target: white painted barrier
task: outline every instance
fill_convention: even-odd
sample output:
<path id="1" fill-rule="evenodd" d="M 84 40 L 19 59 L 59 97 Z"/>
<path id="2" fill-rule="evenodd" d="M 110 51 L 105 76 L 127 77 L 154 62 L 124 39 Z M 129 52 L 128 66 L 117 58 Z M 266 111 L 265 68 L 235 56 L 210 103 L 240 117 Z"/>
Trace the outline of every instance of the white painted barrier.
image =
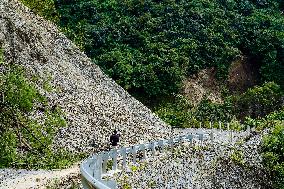
<path id="1" fill-rule="evenodd" d="M 80 169 L 82 176 L 82 182 L 84 189 L 116 189 L 116 182 L 112 180 L 108 181 L 101 179 L 107 172 L 107 164 L 109 160 L 112 160 L 112 170 L 115 171 L 118 169 L 118 157 L 122 158 L 122 169 L 126 168 L 127 164 L 127 157 L 130 156 L 132 157 L 132 163 L 137 163 L 137 154 L 138 152 L 142 153 L 142 160 L 147 158 L 146 150 L 150 150 L 154 156 L 155 152 L 158 148 L 163 152 L 166 147 L 173 148 L 174 144 L 178 144 L 185 141 L 192 142 L 194 138 L 197 138 L 201 143 L 206 139 L 212 138 L 208 134 L 200 133 L 192 134 L 179 136 L 171 138 L 167 140 L 160 140 L 144 144 L 140 144 L 129 147 L 124 147 L 119 149 L 102 152 L 91 157 L 82 162 Z"/>
<path id="2" fill-rule="evenodd" d="M 214 132 L 215 131 L 211 130 L 210 134 L 199 133 L 179 136 L 171 138 L 167 140 L 160 140 L 144 144 L 140 144 L 129 147 L 123 147 L 116 150 L 112 150 L 99 153 L 89 158 L 82 163 L 80 168 L 82 176 L 82 182 L 84 189 L 116 189 L 116 182 L 112 180 L 107 181 L 101 178 L 107 173 L 107 164 L 109 160 L 112 160 L 112 170 L 115 171 L 119 169 L 118 164 L 118 158 L 122 159 L 122 169 L 126 168 L 128 160 L 127 157 L 132 155 L 132 162 L 136 164 L 137 158 L 137 153 L 142 153 L 142 159 L 147 159 L 147 150 L 151 151 L 154 156 L 158 148 L 163 152 L 166 147 L 173 149 L 174 144 L 178 144 L 185 141 L 192 142 L 194 138 L 197 138 L 202 144 L 205 139 L 210 139 L 212 142 L 214 139 Z M 232 129 L 229 123 L 225 124 L 219 121 L 216 129 L 222 130 L 222 126 L 228 130 Z M 233 140 L 233 131 L 231 130 L 229 134 L 230 142 L 234 141 Z M 209 125 L 210 129 L 214 128 L 214 123 L 213 125 L 210 121 Z M 247 132 L 250 132 L 251 129 L 248 125 Z M 200 123 L 198 127 L 202 127 L 202 123 Z"/>

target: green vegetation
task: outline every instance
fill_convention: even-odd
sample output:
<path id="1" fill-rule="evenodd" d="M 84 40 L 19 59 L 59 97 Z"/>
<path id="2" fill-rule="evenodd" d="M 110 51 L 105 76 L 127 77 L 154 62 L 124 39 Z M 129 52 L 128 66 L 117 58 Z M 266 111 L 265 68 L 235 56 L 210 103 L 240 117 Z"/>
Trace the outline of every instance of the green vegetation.
<path id="1" fill-rule="evenodd" d="M 271 170 L 273 176 L 272 176 L 274 183 L 275 188 L 283 189 L 284 185 L 284 170 L 283 151 L 283 147 L 284 143 L 283 138 L 284 138 L 283 134 L 284 130 L 282 125 L 280 129 L 280 127 L 276 127 L 273 132 L 273 134 L 269 136 L 264 140 L 265 144 L 265 152 L 263 155 L 264 160 L 264 164 Z"/>
<path id="2" fill-rule="evenodd" d="M 219 78 L 225 78 L 229 67 L 232 60 L 240 55 L 248 56 L 260 73 L 263 81 L 274 81 L 283 87 L 284 57 L 284 18 L 280 11 L 283 6 L 280 1 L 255 1 L 215 0 L 172 1 L 166 0 L 161 1 L 139 0 L 122 1 L 88 0 L 55 0 L 56 10 L 60 16 L 59 24 L 67 36 L 86 52 L 88 56 L 119 84 L 132 93 L 152 100 L 161 96 L 170 96 L 174 93 L 178 93 L 181 86 L 181 81 L 186 77 L 206 67 L 217 67 Z"/>
<path id="3" fill-rule="evenodd" d="M 243 129 L 237 120 L 244 121 L 247 125 L 255 126 L 254 121 L 258 121 L 253 118 L 263 118 L 271 112 L 280 110 L 283 106 L 282 102 L 283 92 L 280 87 L 280 86 L 272 82 L 262 84 L 262 86 L 256 86 L 239 95 L 226 96 L 223 103 L 214 103 L 206 99 L 202 100 L 197 107 L 193 107 L 188 100 L 183 97 L 184 96 L 177 95 L 173 101 L 162 104 L 155 109 L 155 113 L 166 122 L 172 126 L 183 127 L 200 127 L 199 123 L 202 122 L 202 126 L 209 128 L 209 121 L 214 122 L 212 127 L 219 128 L 218 121 L 227 122 L 237 130 Z M 270 114 L 270 120 L 283 116 L 283 114 L 279 115 Z M 227 128 L 223 124 L 221 128 Z"/>
<path id="4" fill-rule="evenodd" d="M 212 121 L 216 121 L 218 120 L 227 122 L 233 119 L 234 117 L 242 121 L 245 119 L 254 118 L 259 118 L 264 117 L 268 114 L 272 112 L 280 109 L 283 105 L 281 101 L 283 96 L 283 90 L 281 90 L 280 86 L 273 82 L 269 82 L 264 84 L 261 86 L 255 86 L 243 93 L 238 95 L 234 95 L 225 97 L 224 101 L 225 102 L 221 104 L 213 103 L 207 100 L 203 101 L 198 105 L 196 113 L 196 117 L 201 121 L 205 119 Z"/>
<path id="5" fill-rule="evenodd" d="M 80 155 L 76 157 L 63 150 L 59 147 L 55 153 L 52 149 L 52 145 L 53 139 L 58 129 L 66 125 L 63 113 L 59 108 L 50 108 L 45 97 L 41 95 L 33 84 L 28 81 L 22 68 L 16 65 L 10 65 L 6 64 L 2 65 L 4 72 L 0 77 L 0 94 L 1 98 L 0 103 L 0 149 L 1 153 L 0 162 L 0 168 L 6 167 L 25 168 L 61 168 L 71 164 L 79 159 Z M 31 117 L 37 111 L 41 111 L 42 115 L 40 122 Z"/>
<path id="6" fill-rule="evenodd" d="M 55 8 L 54 0 L 21 0 L 22 3 L 27 6 L 33 11 L 41 16 L 45 17 L 45 18 L 54 22 L 58 22 L 58 15 Z"/>
<path id="7" fill-rule="evenodd" d="M 130 178 L 129 180 L 128 176 L 125 175 L 119 178 L 119 182 L 121 183 L 123 184 L 121 184 L 123 189 L 132 189 L 132 188 L 130 184 Z"/>
<path id="8" fill-rule="evenodd" d="M 108 160 L 107 163 L 107 168 L 106 166 L 107 171 L 112 170 L 113 164 L 113 160 Z"/>
<path id="9" fill-rule="evenodd" d="M 244 156 L 243 152 L 240 150 L 233 150 L 233 151 L 230 156 L 230 159 L 235 163 L 243 166 L 245 165 Z"/>
<path id="10" fill-rule="evenodd" d="M 280 123 L 278 122 L 284 121 L 284 105 L 280 110 L 276 111 L 273 112 L 269 114 L 262 118 L 256 119 L 254 119 L 247 117 L 244 122 L 245 125 L 250 125 L 248 126 L 254 127 L 258 130 L 262 130 L 268 128 L 273 128 L 275 124 Z"/>
<path id="11" fill-rule="evenodd" d="M 276 84 L 272 82 L 268 82 L 261 86 L 256 86 L 253 88 L 240 95 L 234 96 L 232 97 L 231 102 L 233 106 L 233 110 L 235 115 L 240 119 L 242 119 L 249 116 L 249 117 L 254 118 L 263 117 L 268 114 L 276 110 L 280 109 L 282 105 L 281 102 L 281 98 L 283 95 L 283 93 L 279 85 Z"/>
<path id="12" fill-rule="evenodd" d="M 138 171 L 138 166 L 134 165 L 133 164 L 130 168 L 132 172 L 134 172 Z"/>
<path id="13" fill-rule="evenodd" d="M 201 102 L 198 106 L 195 112 L 195 118 L 196 116 L 197 120 L 202 121 L 220 121 L 229 122 L 232 118 L 232 107 L 231 103 L 226 101 L 222 104 L 213 103 L 207 99 L 202 101 Z"/>
<path id="14" fill-rule="evenodd" d="M 169 102 L 161 103 L 160 106 L 156 107 L 155 109 L 155 113 L 162 119 L 167 123 L 170 125 L 178 127 L 187 127 L 189 122 L 191 121 L 192 113 L 191 111 L 192 107 L 188 100 L 183 97 L 184 96 L 179 95 L 177 96 L 176 96 L 172 102 Z"/>
<path id="15" fill-rule="evenodd" d="M 261 123 L 264 124 L 268 125 L 268 128 L 272 126 L 272 130 L 270 134 L 266 136 L 263 140 L 263 161 L 265 166 L 271 171 L 274 185 L 275 189 L 276 188 L 282 189 L 284 186 L 284 147 L 283 149 L 284 143 L 284 122 L 283 120 L 281 121 L 273 121 L 272 123 L 269 121 Z"/>
<path id="16" fill-rule="evenodd" d="M 153 179 L 151 182 L 150 180 L 147 184 L 148 187 L 151 188 L 155 188 L 157 185 L 155 181 Z"/>
<path id="17" fill-rule="evenodd" d="M 119 84 L 134 95 L 151 100 L 165 96 L 170 96 L 174 93 L 178 93 L 184 78 L 204 68 L 211 67 L 217 68 L 219 78 L 225 78 L 231 61 L 240 55 L 246 55 L 255 65 L 255 69 L 259 71 L 263 81 L 273 81 L 283 87 L 284 57 L 284 20 L 281 10 L 283 10 L 283 2 L 279 0 L 261 1 L 212 0 L 174 1 L 165 0 L 161 1 L 139 0 L 122 1 L 88 0 L 50 0 L 46 1 L 38 0 L 21 0 L 36 12 L 56 22 L 70 39 L 74 41 L 98 65 Z"/>
<path id="18" fill-rule="evenodd" d="M 213 0 L 173 1 L 165 0 L 161 1 L 139 0 L 120 1 L 90 0 L 50 0 L 46 1 L 38 0 L 29 1 L 21 0 L 35 11 L 51 20 L 52 12 L 57 18 L 56 22 L 67 36 L 72 40 L 110 76 L 119 84 L 144 103 L 149 106 L 164 120 L 171 125 L 182 127 L 195 126 L 199 122 L 217 121 L 230 122 L 234 117 L 242 121 L 249 118 L 263 117 L 273 111 L 282 107 L 280 101 L 282 94 L 284 77 L 284 18 L 281 12 L 284 4 L 280 0 L 262 1 L 248 0 L 244 1 L 228 0 Z M 217 68 L 217 77 L 223 80 L 227 77 L 228 69 L 232 61 L 239 56 L 246 56 L 260 75 L 264 85 L 249 90 L 241 95 L 225 96 L 222 104 L 213 103 L 205 99 L 196 107 L 192 107 L 191 104 L 178 95 L 182 86 L 182 80 L 203 68 L 212 67 Z M 48 84 L 44 88 L 49 89 Z"/>
<path id="19" fill-rule="evenodd" d="M 284 106 L 280 109 L 269 114 L 262 118 L 257 119 L 247 118 L 244 123 L 245 125 L 249 125 L 259 130 L 269 129 L 269 133 L 263 137 L 262 146 L 262 151 L 263 163 L 266 168 L 271 172 L 271 176 L 274 186 L 273 188 L 282 189 L 284 186 L 284 147 L 283 149 L 284 143 Z"/>

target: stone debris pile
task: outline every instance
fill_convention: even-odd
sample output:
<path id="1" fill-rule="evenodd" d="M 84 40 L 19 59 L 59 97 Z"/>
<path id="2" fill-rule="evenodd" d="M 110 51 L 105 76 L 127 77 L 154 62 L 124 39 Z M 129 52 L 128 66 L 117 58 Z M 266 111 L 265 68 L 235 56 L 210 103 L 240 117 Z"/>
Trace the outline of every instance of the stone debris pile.
<path id="1" fill-rule="evenodd" d="M 193 144 L 187 143 L 175 147 L 173 151 L 169 151 L 152 156 L 144 162 L 140 162 L 135 165 L 131 164 L 128 169 L 113 175 L 118 183 L 118 188 L 152 188 L 167 189 L 174 188 L 186 189 L 223 188 L 225 189 L 234 188 L 252 189 L 257 188 L 267 188 L 271 187 L 269 180 L 261 164 L 261 157 L 259 153 L 259 149 L 261 140 L 261 135 L 250 136 L 244 132 L 234 132 L 235 138 L 234 143 L 227 143 L 229 132 L 221 131 L 214 136 L 219 136 L 223 138 L 215 139 L 214 144 L 207 140 L 201 145 L 197 142 Z M 236 154 L 241 154 L 238 159 Z"/>
<path id="2" fill-rule="evenodd" d="M 169 134 L 169 130 L 165 123 L 162 121 L 141 103 L 132 97 L 112 80 L 105 75 L 98 67 L 69 40 L 62 34 L 58 30 L 53 24 L 32 13 L 24 6 L 16 0 L 0 0 L 0 46 L 4 49 L 5 61 L 9 63 L 14 63 L 23 66 L 26 70 L 29 77 L 35 76 L 37 80 L 35 83 L 42 94 L 46 96 L 51 105 L 62 109 L 66 115 L 68 127 L 61 129 L 54 142 L 54 146 L 62 146 L 68 149 L 72 152 L 81 152 L 100 151 L 108 146 L 108 138 L 114 129 L 119 129 L 122 135 L 122 145 L 126 146 L 144 141 L 149 141 L 160 138 L 166 138 Z M 44 90 L 43 84 L 47 79 L 50 83 L 52 90 L 48 91 Z M 40 112 L 34 112 L 32 117 L 40 117 Z"/>

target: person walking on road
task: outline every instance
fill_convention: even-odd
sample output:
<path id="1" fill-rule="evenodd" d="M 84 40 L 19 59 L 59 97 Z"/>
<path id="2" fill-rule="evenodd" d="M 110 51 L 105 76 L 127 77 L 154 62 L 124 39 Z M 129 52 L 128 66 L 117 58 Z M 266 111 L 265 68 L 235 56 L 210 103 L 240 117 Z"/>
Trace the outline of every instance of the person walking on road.
<path id="1" fill-rule="evenodd" d="M 113 148 L 117 148 L 120 136 L 120 135 L 117 130 L 114 130 L 112 135 L 110 137 L 110 141 L 112 149 Z"/>

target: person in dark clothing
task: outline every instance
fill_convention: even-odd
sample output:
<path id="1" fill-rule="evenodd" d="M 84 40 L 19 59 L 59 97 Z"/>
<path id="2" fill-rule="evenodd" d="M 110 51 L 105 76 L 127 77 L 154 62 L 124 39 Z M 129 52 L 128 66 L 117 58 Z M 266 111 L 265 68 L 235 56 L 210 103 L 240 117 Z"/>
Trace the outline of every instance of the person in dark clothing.
<path id="1" fill-rule="evenodd" d="M 118 145 L 120 134 L 119 135 L 117 130 L 114 130 L 113 134 L 110 136 L 110 142 L 112 146 L 112 147 L 116 147 Z"/>

